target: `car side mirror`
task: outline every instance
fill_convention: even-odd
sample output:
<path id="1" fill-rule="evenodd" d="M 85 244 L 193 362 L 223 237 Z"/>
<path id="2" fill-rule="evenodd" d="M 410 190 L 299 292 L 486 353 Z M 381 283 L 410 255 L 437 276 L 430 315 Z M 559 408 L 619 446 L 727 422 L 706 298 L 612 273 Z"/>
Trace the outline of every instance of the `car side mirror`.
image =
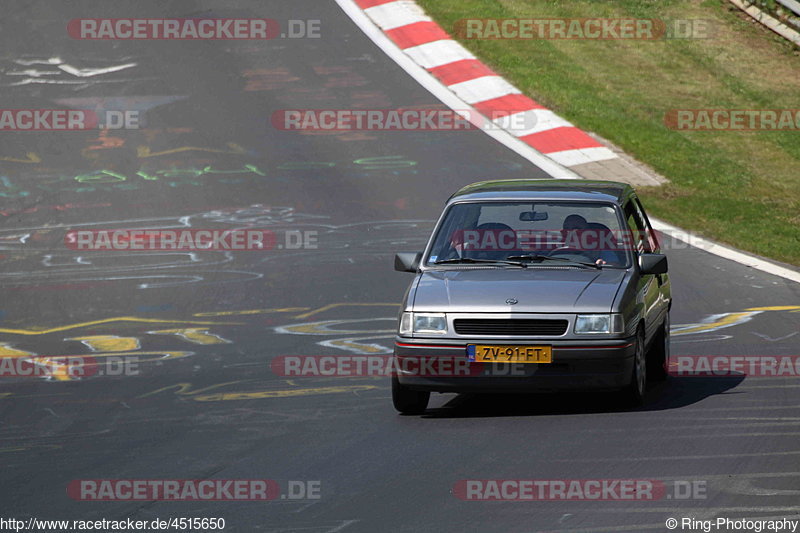
<path id="1" fill-rule="evenodd" d="M 639 257 L 639 266 L 641 274 L 646 275 L 655 274 L 655 275 L 668 273 L 668 263 L 666 255 L 662 254 L 641 254 Z"/>
<path id="2" fill-rule="evenodd" d="M 422 252 L 401 252 L 395 254 L 394 269 L 401 272 L 417 272 L 422 256 Z"/>

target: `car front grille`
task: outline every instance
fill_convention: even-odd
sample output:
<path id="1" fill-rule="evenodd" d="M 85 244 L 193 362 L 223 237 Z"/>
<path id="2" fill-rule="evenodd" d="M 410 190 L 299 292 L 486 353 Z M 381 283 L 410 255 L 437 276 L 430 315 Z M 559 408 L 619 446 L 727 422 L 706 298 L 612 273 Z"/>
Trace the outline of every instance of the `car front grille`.
<path id="1" fill-rule="evenodd" d="M 568 320 L 540 319 L 485 319 L 455 319 L 453 322 L 456 333 L 462 335 L 487 335 L 510 336 L 560 336 L 566 332 L 568 325 Z"/>

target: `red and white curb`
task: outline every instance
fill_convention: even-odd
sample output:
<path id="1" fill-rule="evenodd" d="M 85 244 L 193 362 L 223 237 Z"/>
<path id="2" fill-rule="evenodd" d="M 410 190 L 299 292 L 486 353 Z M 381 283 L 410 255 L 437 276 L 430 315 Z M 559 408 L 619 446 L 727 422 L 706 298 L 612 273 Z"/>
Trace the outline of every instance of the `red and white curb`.
<path id="1" fill-rule="evenodd" d="M 494 123 L 558 164 L 569 167 L 618 158 L 617 154 L 580 129 L 528 97 L 476 58 L 437 24 L 413 0 L 354 0 L 355 4 L 412 60 L 431 74 L 463 101 L 482 113 L 495 118 Z M 508 129 L 509 124 L 532 124 L 528 130 Z"/>
<path id="2" fill-rule="evenodd" d="M 530 131 L 515 132 L 507 130 L 484 129 L 485 133 L 534 164 L 554 178 L 597 178 L 633 182 L 637 174 L 625 160 L 581 130 L 520 92 L 454 40 L 412 0 L 335 0 L 340 7 L 368 37 L 375 44 L 414 79 L 451 109 L 472 108 L 483 113 L 508 114 L 494 121 L 501 126 L 515 113 L 530 113 L 536 118 Z M 654 228 L 679 240 L 687 242 L 712 254 L 767 273 L 800 283 L 800 272 L 770 262 L 696 236 L 687 237 L 688 232 L 651 217 Z"/>

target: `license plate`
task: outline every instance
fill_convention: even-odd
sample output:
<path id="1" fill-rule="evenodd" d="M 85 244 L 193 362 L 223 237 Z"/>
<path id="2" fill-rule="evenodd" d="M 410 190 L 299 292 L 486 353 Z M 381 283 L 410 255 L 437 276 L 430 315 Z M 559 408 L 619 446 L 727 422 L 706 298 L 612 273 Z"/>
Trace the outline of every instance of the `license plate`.
<path id="1" fill-rule="evenodd" d="M 552 363 L 552 346 L 519 345 L 467 345 L 467 353 L 469 361 L 489 363 Z"/>

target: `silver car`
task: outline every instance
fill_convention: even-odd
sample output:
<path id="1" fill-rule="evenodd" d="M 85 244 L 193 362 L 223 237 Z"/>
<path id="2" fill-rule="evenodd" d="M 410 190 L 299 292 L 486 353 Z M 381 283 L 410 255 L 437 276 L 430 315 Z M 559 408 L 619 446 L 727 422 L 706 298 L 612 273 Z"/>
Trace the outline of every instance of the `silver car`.
<path id="1" fill-rule="evenodd" d="M 396 253 L 395 270 L 416 273 L 403 300 L 394 349 L 392 395 L 395 408 L 402 414 L 420 414 L 426 409 L 431 392 L 530 392 L 578 389 L 618 389 L 627 405 L 640 405 L 644 400 L 647 381 L 667 378 L 671 295 L 666 259 L 635 191 L 627 184 L 603 181 L 518 179 L 479 182 L 462 188 L 449 199 L 423 253 Z"/>

